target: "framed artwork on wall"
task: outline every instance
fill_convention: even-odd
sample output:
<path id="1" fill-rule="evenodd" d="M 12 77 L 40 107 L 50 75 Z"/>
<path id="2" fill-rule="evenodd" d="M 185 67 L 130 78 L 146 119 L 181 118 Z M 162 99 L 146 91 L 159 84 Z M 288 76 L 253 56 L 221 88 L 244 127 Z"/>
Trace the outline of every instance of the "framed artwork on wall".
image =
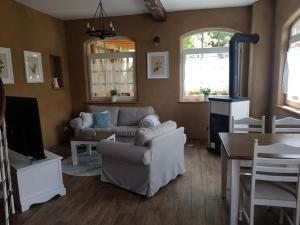
<path id="1" fill-rule="evenodd" d="M 13 68 L 12 63 L 11 52 L 10 48 L 6 48 L 0 47 L 0 76 L 4 84 L 13 84 L 14 82 Z"/>
<path id="2" fill-rule="evenodd" d="M 148 75 L 148 79 L 168 79 L 169 77 L 169 53 L 167 52 L 150 52 L 148 53 L 147 54 L 147 65 Z"/>
<path id="3" fill-rule="evenodd" d="M 41 53 L 28 51 L 24 51 L 25 68 L 26 72 L 26 82 L 29 83 L 42 83 L 44 82 L 43 75 L 42 60 Z"/>

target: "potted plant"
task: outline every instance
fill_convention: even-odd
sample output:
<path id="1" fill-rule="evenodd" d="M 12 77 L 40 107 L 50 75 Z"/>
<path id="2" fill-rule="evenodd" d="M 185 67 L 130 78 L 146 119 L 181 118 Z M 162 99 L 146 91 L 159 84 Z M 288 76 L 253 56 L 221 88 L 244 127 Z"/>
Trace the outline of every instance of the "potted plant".
<path id="1" fill-rule="evenodd" d="M 208 101 L 209 96 L 211 92 L 211 89 L 209 88 L 201 88 L 200 91 L 203 95 L 204 97 L 204 101 Z"/>
<path id="2" fill-rule="evenodd" d="M 117 90 L 115 89 L 113 89 L 110 91 L 111 95 L 111 100 L 112 102 L 116 102 L 117 100 Z"/>

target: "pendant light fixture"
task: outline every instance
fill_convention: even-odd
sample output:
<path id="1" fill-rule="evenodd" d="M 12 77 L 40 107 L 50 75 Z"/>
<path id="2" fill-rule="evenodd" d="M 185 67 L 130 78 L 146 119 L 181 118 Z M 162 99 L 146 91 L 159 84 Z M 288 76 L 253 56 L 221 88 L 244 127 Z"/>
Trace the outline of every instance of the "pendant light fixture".
<path id="1" fill-rule="evenodd" d="M 101 39 L 105 39 L 105 38 L 117 36 L 117 34 L 114 27 L 112 22 L 109 23 L 109 27 L 105 26 L 105 16 L 107 19 L 107 15 L 103 8 L 102 1 L 103 0 L 100 0 L 100 1 L 97 8 L 95 13 L 91 21 L 87 23 L 87 27 L 86 34 L 90 35 L 88 36 L 96 37 Z"/>

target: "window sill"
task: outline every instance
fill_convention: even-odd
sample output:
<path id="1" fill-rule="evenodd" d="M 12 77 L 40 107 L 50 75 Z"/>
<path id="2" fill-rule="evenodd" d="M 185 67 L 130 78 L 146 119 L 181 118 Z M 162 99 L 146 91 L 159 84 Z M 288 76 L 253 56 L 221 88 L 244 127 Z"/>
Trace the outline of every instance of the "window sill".
<path id="1" fill-rule="evenodd" d="M 122 104 L 139 104 L 139 101 L 119 101 L 115 102 L 107 101 L 86 101 L 85 104 L 92 105 L 96 105 L 111 104 L 115 105 Z"/>
<path id="2" fill-rule="evenodd" d="M 181 100 L 176 103 L 183 104 L 198 104 L 201 103 L 199 104 L 204 103 L 209 103 L 209 101 L 199 100 Z"/>
<path id="3" fill-rule="evenodd" d="M 285 111 L 298 115 L 300 115 L 300 109 L 295 108 L 290 106 L 284 105 L 277 105 L 276 107 Z"/>

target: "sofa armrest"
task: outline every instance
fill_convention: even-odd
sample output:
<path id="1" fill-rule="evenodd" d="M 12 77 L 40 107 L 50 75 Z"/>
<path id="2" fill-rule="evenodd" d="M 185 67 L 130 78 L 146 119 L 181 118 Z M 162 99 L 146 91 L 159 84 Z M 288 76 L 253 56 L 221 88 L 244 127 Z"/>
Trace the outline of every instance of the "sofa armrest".
<path id="1" fill-rule="evenodd" d="M 113 142 L 108 140 L 101 140 L 97 146 L 97 151 L 102 154 L 102 158 L 104 159 L 108 159 L 123 162 L 138 164 L 149 165 L 151 162 L 151 152 L 149 148 L 145 146 L 135 146 L 134 144 L 130 143 Z"/>
<path id="2" fill-rule="evenodd" d="M 75 118 L 70 121 L 70 125 L 74 130 L 75 135 L 78 135 L 79 134 L 83 124 L 83 121 L 81 117 L 76 117 L 78 118 Z"/>

